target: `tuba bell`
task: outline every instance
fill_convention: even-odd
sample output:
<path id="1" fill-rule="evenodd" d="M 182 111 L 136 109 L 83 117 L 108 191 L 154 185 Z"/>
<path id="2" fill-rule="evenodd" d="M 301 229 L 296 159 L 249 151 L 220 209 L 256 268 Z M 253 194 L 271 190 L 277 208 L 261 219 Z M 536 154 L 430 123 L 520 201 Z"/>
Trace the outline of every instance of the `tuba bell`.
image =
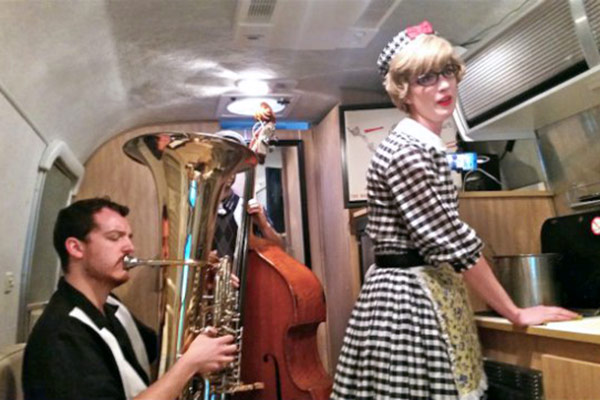
<path id="1" fill-rule="evenodd" d="M 157 187 L 161 236 L 161 255 L 156 259 L 148 261 L 130 258 L 124 261 L 129 269 L 138 265 L 169 265 L 175 268 L 161 268 L 161 287 L 159 317 L 159 342 L 160 346 L 158 372 L 159 377 L 169 370 L 185 350 L 186 346 L 208 325 L 216 327 L 220 334 L 233 334 L 238 345 L 238 359 L 222 371 L 193 379 L 177 399 L 184 400 L 200 398 L 201 392 L 220 394 L 259 388 L 260 384 L 242 384 L 239 379 L 239 358 L 241 342 L 241 333 L 237 298 L 230 281 L 231 263 L 229 259 L 223 259 L 215 266 L 209 264 L 208 259 L 212 246 L 216 216 L 222 189 L 229 178 L 238 172 L 256 166 L 257 160 L 253 152 L 239 143 L 210 134 L 168 132 L 138 136 L 130 140 L 124 145 L 123 150 L 130 158 L 150 168 Z"/>

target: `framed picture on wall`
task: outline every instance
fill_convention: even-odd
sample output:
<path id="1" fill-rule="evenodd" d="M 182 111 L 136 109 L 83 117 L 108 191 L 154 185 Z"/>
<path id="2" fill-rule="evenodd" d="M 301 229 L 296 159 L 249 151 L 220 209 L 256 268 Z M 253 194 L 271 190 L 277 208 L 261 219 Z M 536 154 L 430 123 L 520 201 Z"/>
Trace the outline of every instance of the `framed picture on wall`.
<path id="1" fill-rule="evenodd" d="M 390 132 L 407 114 L 398 109 L 391 104 L 378 104 L 374 105 L 362 105 L 340 106 L 340 126 L 342 157 L 342 164 L 345 208 L 352 208 L 365 207 L 367 203 L 367 185 L 366 174 L 372 156 L 381 142 Z M 448 151 L 456 150 L 456 125 L 451 117 L 444 122 L 441 133 L 441 138 Z"/>
<path id="2" fill-rule="evenodd" d="M 365 207 L 367 200 L 367 183 L 366 176 L 369 163 L 371 158 L 381 141 L 388 135 L 390 130 L 406 115 L 392 104 L 377 104 L 375 105 L 362 105 L 340 106 L 340 126 L 342 157 L 342 164 L 345 208 Z"/>

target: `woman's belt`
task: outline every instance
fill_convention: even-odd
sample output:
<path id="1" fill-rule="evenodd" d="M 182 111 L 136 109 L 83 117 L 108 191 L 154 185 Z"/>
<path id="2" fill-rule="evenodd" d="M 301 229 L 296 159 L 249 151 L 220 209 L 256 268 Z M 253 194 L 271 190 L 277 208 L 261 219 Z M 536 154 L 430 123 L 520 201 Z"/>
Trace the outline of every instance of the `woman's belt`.
<path id="1" fill-rule="evenodd" d="M 408 250 L 403 253 L 375 254 L 375 262 L 378 268 L 408 268 L 416 266 L 426 265 L 426 262 L 422 256 L 415 250 Z"/>

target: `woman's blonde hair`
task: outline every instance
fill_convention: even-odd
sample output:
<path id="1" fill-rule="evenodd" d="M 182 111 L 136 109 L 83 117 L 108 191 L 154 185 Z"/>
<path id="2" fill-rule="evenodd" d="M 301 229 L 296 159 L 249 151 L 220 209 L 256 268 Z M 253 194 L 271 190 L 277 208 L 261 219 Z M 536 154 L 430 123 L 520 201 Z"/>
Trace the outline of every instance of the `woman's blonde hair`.
<path id="1" fill-rule="evenodd" d="M 464 63 L 456 54 L 451 44 L 445 39 L 435 35 L 420 35 L 395 55 L 390 64 L 389 70 L 384 79 L 384 86 L 393 103 L 403 111 L 408 112 L 408 106 L 404 101 L 407 95 L 411 80 L 422 74 L 432 71 L 441 71 L 447 64 L 451 63 L 457 65 L 458 69 L 456 77 L 458 83 L 463 78 L 465 71 L 465 67 Z"/>

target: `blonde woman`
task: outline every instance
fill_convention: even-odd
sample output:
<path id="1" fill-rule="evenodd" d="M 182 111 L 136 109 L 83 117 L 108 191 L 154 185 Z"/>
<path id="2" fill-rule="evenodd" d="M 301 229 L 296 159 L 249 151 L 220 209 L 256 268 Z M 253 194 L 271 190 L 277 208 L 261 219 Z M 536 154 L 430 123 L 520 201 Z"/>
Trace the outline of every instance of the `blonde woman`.
<path id="1" fill-rule="evenodd" d="M 452 115 L 457 98 L 457 85 L 465 73 L 464 63 L 456 56 L 450 43 L 435 34 L 430 24 L 426 21 L 399 33 L 384 49 L 378 61 L 386 90 L 396 106 L 408 114 L 379 146 L 371 161 L 367 176 L 369 216 L 367 231 L 374 243 L 376 261 L 362 289 L 348 325 L 337 367 L 332 399 L 478 399 L 484 397 L 487 386 L 476 329 L 463 283 L 463 279 L 496 311 L 518 326 L 576 318 L 576 314 L 560 308 L 542 306 L 524 309 L 516 307 L 495 278 L 486 262 L 481 256 L 482 242 L 468 225 L 458 218 L 457 194 L 451 179 L 445 151 L 440 136 L 442 125 Z"/>

